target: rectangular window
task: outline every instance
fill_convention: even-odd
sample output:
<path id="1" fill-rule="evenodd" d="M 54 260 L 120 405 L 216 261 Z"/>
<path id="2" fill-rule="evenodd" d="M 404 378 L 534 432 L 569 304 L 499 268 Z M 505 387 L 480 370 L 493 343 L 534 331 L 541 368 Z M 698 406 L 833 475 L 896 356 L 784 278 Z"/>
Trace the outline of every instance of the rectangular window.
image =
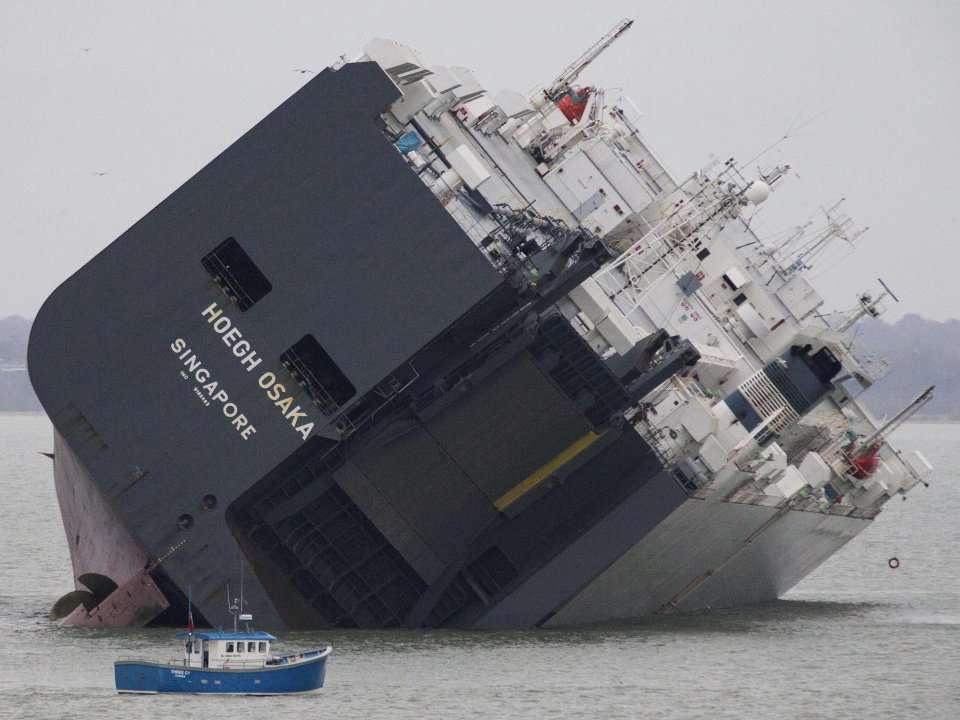
<path id="1" fill-rule="evenodd" d="M 306 391 L 324 414 L 333 415 L 357 392 L 355 387 L 313 335 L 307 334 L 281 355 L 281 362 Z"/>
<path id="2" fill-rule="evenodd" d="M 260 653 L 264 653 L 267 651 L 266 642 L 261 641 L 260 643 L 259 641 L 259 651 Z"/>
<path id="3" fill-rule="evenodd" d="M 231 642 L 227 642 L 226 645 L 225 652 L 229 653 L 233 653 L 234 651 L 234 644 Z"/>
<path id="4" fill-rule="evenodd" d="M 223 241 L 213 250 L 202 258 L 201 263 L 210 276 L 231 301 L 235 303 L 242 312 L 246 311 L 271 291 L 272 286 L 264 274 L 234 238 L 230 237 Z"/>
<path id="5" fill-rule="evenodd" d="M 240 653 L 244 652 L 244 643 L 241 641 L 236 644 L 237 652 Z"/>
<path id="6" fill-rule="evenodd" d="M 247 647 L 247 651 L 250 652 L 256 652 L 256 642 L 248 642 Z"/>

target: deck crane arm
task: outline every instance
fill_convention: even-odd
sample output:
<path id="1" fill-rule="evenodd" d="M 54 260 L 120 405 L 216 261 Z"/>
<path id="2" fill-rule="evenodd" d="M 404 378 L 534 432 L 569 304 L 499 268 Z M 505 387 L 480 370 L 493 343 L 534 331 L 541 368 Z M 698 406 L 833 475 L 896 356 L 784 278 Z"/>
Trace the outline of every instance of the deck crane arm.
<path id="1" fill-rule="evenodd" d="M 555 100 L 560 97 L 570 89 L 572 84 L 583 70 L 617 39 L 633 25 L 633 19 L 623 19 L 572 63 L 566 67 L 562 73 L 545 89 L 545 93 L 550 99 Z"/>

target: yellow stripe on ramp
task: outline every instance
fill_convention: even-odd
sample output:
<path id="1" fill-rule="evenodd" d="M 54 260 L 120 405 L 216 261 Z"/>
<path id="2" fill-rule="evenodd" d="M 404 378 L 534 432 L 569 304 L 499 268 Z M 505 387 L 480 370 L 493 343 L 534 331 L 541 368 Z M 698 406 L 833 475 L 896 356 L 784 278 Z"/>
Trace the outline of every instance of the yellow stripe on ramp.
<path id="1" fill-rule="evenodd" d="M 600 435 L 592 431 L 577 440 L 547 463 L 543 465 L 498 499 L 494 504 L 498 511 L 502 511 L 511 505 L 543 481 L 559 468 L 567 463 L 599 439 Z"/>

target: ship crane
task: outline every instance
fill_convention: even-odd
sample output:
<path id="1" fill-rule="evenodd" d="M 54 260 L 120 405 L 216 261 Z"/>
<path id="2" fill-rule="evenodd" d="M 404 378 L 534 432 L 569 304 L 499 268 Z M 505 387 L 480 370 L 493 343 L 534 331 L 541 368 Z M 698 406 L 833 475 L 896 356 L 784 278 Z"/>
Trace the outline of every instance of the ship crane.
<path id="1" fill-rule="evenodd" d="M 623 19 L 579 57 L 569 65 L 562 72 L 544 91 L 549 99 L 555 101 L 570 91 L 573 83 L 584 69 L 588 66 L 605 50 L 632 26 L 634 20 L 628 19 Z"/>

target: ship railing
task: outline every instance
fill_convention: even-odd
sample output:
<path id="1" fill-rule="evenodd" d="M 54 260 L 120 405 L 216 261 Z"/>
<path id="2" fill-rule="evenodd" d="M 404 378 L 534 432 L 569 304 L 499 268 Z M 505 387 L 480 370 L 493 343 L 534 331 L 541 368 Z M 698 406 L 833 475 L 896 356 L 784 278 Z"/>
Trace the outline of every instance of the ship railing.
<path id="1" fill-rule="evenodd" d="M 675 453 L 666 440 L 665 436 L 667 432 L 665 428 L 652 426 L 647 420 L 636 415 L 631 419 L 634 429 L 640 437 L 644 439 L 665 469 L 670 469 L 676 464 L 677 458 Z"/>
<path id="2" fill-rule="evenodd" d="M 212 665 L 205 667 L 198 661 L 193 663 L 185 658 L 179 657 L 181 658 L 175 658 L 167 662 L 167 665 L 171 665 L 191 669 L 201 670 L 213 668 L 217 669 L 221 667 L 220 665 Z M 224 665 L 222 667 L 226 668 L 228 666 Z M 260 665 L 264 664 L 261 661 Z"/>
<path id="3" fill-rule="evenodd" d="M 262 658 L 258 660 L 238 660 L 230 659 L 223 661 L 221 667 L 224 669 L 252 669 L 261 668 L 270 663 L 268 659 Z"/>
<path id="4" fill-rule="evenodd" d="M 677 185 L 664 163 L 643 136 L 639 129 L 643 115 L 630 96 L 623 92 L 623 88 L 616 88 L 619 92 L 608 105 L 610 109 L 607 114 L 612 121 L 622 125 L 632 145 L 631 149 L 633 153 L 641 155 L 642 162 L 639 168 L 633 168 L 641 171 L 649 177 L 649 181 L 653 185 L 649 188 L 655 195 L 660 193 L 665 188 L 671 188 Z M 643 150 L 638 153 L 638 148 Z"/>
<path id="5" fill-rule="evenodd" d="M 435 179 L 433 184 L 426 181 L 427 173 L 421 174 L 421 179 L 431 190 L 450 216 L 455 220 L 462 230 L 485 256 L 491 264 L 497 267 L 497 263 L 483 243 L 491 232 L 496 229 L 496 224 L 477 212 L 465 201 L 460 191 L 452 187 L 444 180 L 443 176 L 432 171 L 428 174 Z"/>
<path id="6" fill-rule="evenodd" d="M 284 656 L 272 658 L 268 661 L 267 665 L 278 665 L 295 664 L 319 657 L 327 653 L 327 649 L 316 649 L 310 651 Z"/>
<path id="7" fill-rule="evenodd" d="M 598 277 L 598 281 L 605 285 L 608 292 L 612 289 L 610 285 L 611 273 L 619 268 L 626 282 L 623 288 L 630 296 L 634 306 L 638 305 L 642 299 L 657 283 L 660 279 L 672 271 L 684 260 L 688 253 L 682 249 L 682 245 L 669 236 L 654 235 L 648 238 L 642 247 L 635 247 L 628 251 L 626 256 L 616 261 L 616 267 L 610 267 L 609 271 Z"/>
<path id="8" fill-rule="evenodd" d="M 628 318 L 634 310 L 640 306 L 643 300 L 663 278 L 673 274 L 695 251 L 695 235 L 703 233 L 704 227 L 720 214 L 730 203 L 730 197 L 719 197 L 691 210 L 685 207 L 679 208 L 665 217 L 636 242 L 594 276 L 611 298 L 622 293 L 628 298 L 629 306 L 621 309 Z"/>

